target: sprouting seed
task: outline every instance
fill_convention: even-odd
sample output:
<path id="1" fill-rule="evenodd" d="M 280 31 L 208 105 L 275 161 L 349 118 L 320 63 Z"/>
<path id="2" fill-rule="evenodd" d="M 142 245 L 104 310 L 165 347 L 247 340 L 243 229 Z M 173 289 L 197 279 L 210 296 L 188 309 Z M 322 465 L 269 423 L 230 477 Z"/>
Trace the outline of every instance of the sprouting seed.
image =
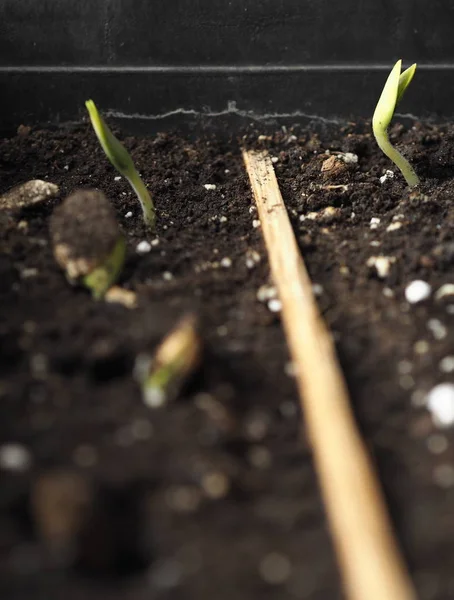
<path id="1" fill-rule="evenodd" d="M 155 208 L 150 194 L 134 165 L 132 158 L 126 149 L 111 131 L 99 113 L 95 104 L 92 100 L 87 100 L 86 105 L 93 128 L 97 136 L 103 150 L 107 157 L 118 172 L 127 179 L 137 196 L 141 205 L 145 224 L 149 229 L 154 230 L 155 226 Z"/>
<path id="2" fill-rule="evenodd" d="M 202 343 L 198 332 L 196 319 L 194 315 L 186 315 L 164 339 L 158 347 L 153 356 L 143 355 L 138 356 L 136 362 L 135 376 L 142 388 L 143 400 L 149 407 L 156 408 L 162 406 L 170 399 L 178 395 L 184 383 L 200 364 L 202 349 Z"/>
<path id="3" fill-rule="evenodd" d="M 50 226 L 54 256 L 57 262 L 65 271 L 68 281 L 72 284 L 81 284 L 90 289 L 95 299 L 103 298 L 107 291 L 119 277 L 125 260 L 126 246 L 124 238 L 119 229 L 111 203 L 102 193 L 96 190 L 79 190 L 68 197 L 53 213 Z"/>
<path id="4" fill-rule="evenodd" d="M 378 145 L 385 155 L 392 160 L 402 173 L 408 185 L 413 187 L 419 184 L 419 179 L 411 165 L 390 142 L 387 130 L 394 114 L 395 108 L 402 98 L 406 90 L 413 78 L 416 68 L 416 63 L 401 73 L 402 60 L 398 60 L 387 79 L 374 113 L 372 122 L 374 135 Z"/>

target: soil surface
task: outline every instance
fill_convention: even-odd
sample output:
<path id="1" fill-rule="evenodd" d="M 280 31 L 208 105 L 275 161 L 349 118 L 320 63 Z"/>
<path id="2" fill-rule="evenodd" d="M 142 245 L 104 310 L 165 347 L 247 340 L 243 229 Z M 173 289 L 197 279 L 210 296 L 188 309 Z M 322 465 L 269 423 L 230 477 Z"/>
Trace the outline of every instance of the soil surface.
<path id="1" fill-rule="evenodd" d="M 16 138 L 0 140 L 0 193 L 30 179 L 44 179 L 60 186 L 59 197 L 0 218 L 0 593 L 5 600 L 105 599 L 328 600 L 343 598 L 308 443 L 301 429 L 297 396 L 276 303 L 267 304 L 272 291 L 264 246 L 239 146 L 268 147 L 323 314 L 333 333 L 361 430 L 375 458 L 397 531 L 422 600 L 448 600 L 454 597 L 454 437 L 452 429 L 440 429 L 425 407 L 426 394 L 439 383 L 452 380 L 454 367 L 454 297 L 443 284 L 454 284 L 454 129 L 448 126 L 394 126 L 390 137 L 408 156 L 423 182 L 416 192 L 409 190 L 398 172 L 381 183 L 380 178 L 392 165 L 377 149 L 367 125 L 350 125 L 322 137 L 295 129 L 264 137 L 255 131 L 229 143 L 206 137 L 195 142 L 164 134 L 148 140 L 121 136 L 156 201 L 157 235 L 148 235 L 141 224 L 141 209 L 126 181 L 120 178 L 104 156 L 89 125 L 51 130 L 20 129 Z M 73 190 L 94 187 L 102 190 L 112 202 L 129 250 L 120 285 L 138 294 L 137 308 L 94 301 L 86 289 L 71 287 L 53 257 L 49 231 L 51 213 Z M 205 347 L 203 365 L 176 400 L 154 410 L 146 406 L 132 374 L 137 354 L 151 351 L 186 311 L 198 313 Z M 431 284 L 430 297 L 416 304 L 408 303 L 404 290 L 415 279 Z"/>

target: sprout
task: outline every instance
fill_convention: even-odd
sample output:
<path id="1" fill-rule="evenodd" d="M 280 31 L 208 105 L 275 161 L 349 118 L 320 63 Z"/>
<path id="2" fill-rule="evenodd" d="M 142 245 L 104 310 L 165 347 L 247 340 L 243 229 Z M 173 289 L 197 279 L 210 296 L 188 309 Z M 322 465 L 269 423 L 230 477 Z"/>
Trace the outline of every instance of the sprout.
<path id="1" fill-rule="evenodd" d="M 100 115 L 93 100 L 88 100 L 86 103 L 92 125 L 100 143 L 107 157 L 118 172 L 127 179 L 139 199 L 142 208 L 144 220 L 146 225 L 149 229 L 154 230 L 155 226 L 155 208 L 150 194 L 135 167 L 132 159 L 130 155 L 121 143 L 113 134 L 105 122 Z"/>
<path id="2" fill-rule="evenodd" d="M 418 185 L 419 179 L 409 162 L 391 145 L 388 136 L 387 129 L 391 121 L 396 107 L 413 78 L 416 68 L 416 63 L 401 73 L 402 60 L 398 60 L 387 79 L 373 116 L 373 132 L 378 145 L 385 155 L 392 160 L 402 173 L 408 185 L 411 187 Z"/>
<path id="3" fill-rule="evenodd" d="M 118 278 L 123 267 L 126 251 L 125 241 L 119 229 L 111 203 L 102 193 L 96 190 L 81 190 L 72 194 L 54 211 L 51 221 L 51 234 L 55 259 L 61 267 L 65 270 L 68 281 L 72 284 L 80 283 L 90 289 L 95 299 L 102 299 L 105 293 Z"/>
<path id="4" fill-rule="evenodd" d="M 145 355 L 139 355 L 136 360 L 135 375 L 142 388 L 144 403 L 153 408 L 159 407 L 178 394 L 187 379 L 200 364 L 202 346 L 196 325 L 196 319 L 194 315 L 186 315 L 163 340 L 152 357 Z"/>

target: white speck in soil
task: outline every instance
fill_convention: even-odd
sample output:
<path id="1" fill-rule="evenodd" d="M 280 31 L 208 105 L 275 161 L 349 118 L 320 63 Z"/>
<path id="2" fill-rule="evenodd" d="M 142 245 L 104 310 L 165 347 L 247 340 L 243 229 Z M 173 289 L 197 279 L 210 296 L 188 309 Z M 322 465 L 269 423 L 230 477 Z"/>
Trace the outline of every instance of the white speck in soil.
<path id="1" fill-rule="evenodd" d="M 439 300 L 447 296 L 449 296 L 454 295 L 454 284 L 450 283 L 449 283 L 442 285 L 436 292 L 434 296 L 436 300 Z"/>
<path id="2" fill-rule="evenodd" d="M 160 240 L 157 238 L 156 238 L 152 240 L 151 241 L 150 243 L 152 247 L 156 247 L 160 244 Z"/>
<path id="3" fill-rule="evenodd" d="M 204 184 L 204 186 L 203 186 L 206 190 L 211 191 L 216 190 L 217 186 L 214 184 Z"/>
<path id="4" fill-rule="evenodd" d="M 350 152 L 342 153 L 341 152 L 336 156 L 340 159 L 346 164 L 357 164 L 358 162 L 358 156 L 355 154 Z"/>
<path id="5" fill-rule="evenodd" d="M 430 297 L 432 289 L 430 285 L 426 282 L 422 280 L 414 280 L 406 286 L 405 291 L 405 297 L 407 301 L 411 304 L 418 303 L 427 299 Z"/>
<path id="6" fill-rule="evenodd" d="M 402 227 L 402 223 L 398 222 L 391 223 L 386 229 L 387 232 L 391 232 L 399 229 Z"/>
<path id="7" fill-rule="evenodd" d="M 230 172 L 230 170 L 229 169 L 225 169 L 224 172 L 225 174 L 229 174 Z"/>
<path id="8" fill-rule="evenodd" d="M 384 184 L 387 180 L 388 179 L 392 179 L 394 176 L 394 172 L 390 170 L 386 170 L 384 175 L 379 178 L 381 184 Z"/>
<path id="9" fill-rule="evenodd" d="M 437 455 L 441 454 L 447 450 L 448 446 L 448 442 L 445 436 L 440 434 L 432 434 L 427 438 L 426 443 L 428 448 L 431 453 Z"/>
<path id="10" fill-rule="evenodd" d="M 394 291 L 390 288 L 389 287 L 385 287 L 384 289 L 383 287 L 382 293 L 385 297 L 389 298 L 393 298 L 395 295 Z"/>
<path id="11" fill-rule="evenodd" d="M 221 223 L 224 223 L 228 221 L 228 218 L 226 216 L 222 215 L 219 219 L 220 224 Z"/>
<path id="12" fill-rule="evenodd" d="M 426 401 L 427 408 L 431 413 L 434 424 L 440 427 L 449 427 L 454 425 L 454 384 L 450 383 L 442 383 L 437 385 L 428 393 Z"/>
<path id="13" fill-rule="evenodd" d="M 230 268 L 232 265 L 232 261 L 229 257 L 225 257 L 221 259 L 220 263 L 221 267 L 226 268 Z"/>
<path id="14" fill-rule="evenodd" d="M 438 319 L 430 319 L 427 323 L 427 328 L 429 329 L 436 340 L 440 340 L 444 339 L 447 335 L 447 329 L 445 325 Z"/>
<path id="15" fill-rule="evenodd" d="M 381 242 L 377 240 L 372 240 L 374 241 L 371 241 L 369 245 L 373 247 L 379 247 L 381 244 Z"/>
<path id="16" fill-rule="evenodd" d="M 268 308 L 271 312 L 276 313 L 280 312 L 282 309 L 282 302 L 278 298 L 274 298 L 270 300 L 269 300 L 267 304 Z"/>
<path id="17" fill-rule="evenodd" d="M 255 205 L 251 205 L 248 210 L 249 210 L 249 213 L 252 214 L 257 212 L 257 207 Z"/>
<path id="18" fill-rule="evenodd" d="M 0 446 L 0 469 L 8 471 L 26 471 L 31 466 L 32 460 L 32 456 L 25 446 L 17 443 L 8 443 Z"/>
<path id="19" fill-rule="evenodd" d="M 259 564 L 259 572 L 263 580 L 270 585 L 279 585 L 285 583 L 288 579 L 292 571 L 291 564 L 288 558 L 284 555 L 276 552 L 272 552 L 264 557 Z"/>
<path id="20" fill-rule="evenodd" d="M 401 375 L 405 375 L 411 373 L 413 369 L 413 366 L 411 362 L 407 360 L 400 360 L 397 366 L 398 373 Z"/>
<path id="21" fill-rule="evenodd" d="M 272 157 L 271 160 L 272 163 L 275 164 L 279 161 L 279 158 L 277 157 Z"/>
<path id="22" fill-rule="evenodd" d="M 433 473 L 433 477 L 436 484 L 442 488 L 447 489 L 454 486 L 454 467 L 449 464 L 443 464 L 436 466 Z"/>
<path id="23" fill-rule="evenodd" d="M 39 272 L 37 268 L 25 268 L 20 271 L 20 275 L 22 279 L 27 279 L 32 278 L 37 276 Z"/>
<path id="24" fill-rule="evenodd" d="M 414 352 L 419 355 L 426 354 L 430 349 L 429 343 L 425 340 L 419 340 L 417 341 L 416 341 L 413 347 Z"/>
<path id="25" fill-rule="evenodd" d="M 65 170 L 69 170 L 69 165 L 65 165 L 64 168 Z"/>
<path id="26" fill-rule="evenodd" d="M 230 487 L 230 482 L 227 476 L 220 472 L 212 472 L 207 474 L 202 477 L 201 485 L 206 495 L 210 498 L 215 500 L 220 499 L 226 496 L 229 491 Z"/>
<path id="27" fill-rule="evenodd" d="M 120 176 L 115 176 L 114 178 L 114 182 L 115 181 L 117 182 L 121 180 L 123 178 Z"/>
<path id="28" fill-rule="evenodd" d="M 258 469 L 266 469 L 270 467 L 272 462 L 271 454 L 267 448 L 263 446 L 256 445 L 251 447 L 248 452 L 248 458 L 250 465 Z"/>
<path id="29" fill-rule="evenodd" d="M 175 588 L 180 584 L 182 577 L 181 565 L 175 560 L 169 559 L 162 561 L 156 562 L 150 570 L 150 581 L 153 587 L 165 590 Z"/>
<path id="30" fill-rule="evenodd" d="M 440 360 L 439 367 L 439 368 L 441 372 L 449 374 L 454 372 L 454 355 L 449 355 Z"/>
<path id="31" fill-rule="evenodd" d="M 275 286 L 265 285 L 263 285 L 258 289 L 257 294 L 257 300 L 260 302 L 266 302 L 266 301 L 277 297 L 277 290 Z"/>
<path id="32" fill-rule="evenodd" d="M 173 275 L 171 272 L 165 271 L 162 276 L 165 281 L 171 281 L 173 279 Z"/>
<path id="33" fill-rule="evenodd" d="M 252 223 L 253 228 L 259 228 L 261 224 L 259 219 L 254 219 Z"/>
<path id="34" fill-rule="evenodd" d="M 324 290 L 323 286 L 322 285 L 318 283 L 314 283 L 312 286 L 312 291 L 315 296 L 320 296 L 323 294 Z"/>
<path id="35" fill-rule="evenodd" d="M 387 277 L 390 271 L 391 265 L 396 261 L 395 257 L 381 256 L 370 256 L 365 265 L 371 268 L 375 268 L 377 274 L 379 278 L 383 279 Z"/>
<path id="36" fill-rule="evenodd" d="M 125 218 L 131 218 L 133 215 L 132 211 L 128 211 L 125 215 Z"/>
<path id="37" fill-rule="evenodd" d="M 147 253 L 150 252 L 151 248 L 151 246 L 147 241 L 143 240 L 144 241 L 139 242 L 136 247 L 136 251 L 138 254 L 142 254 L 142 255 Z"/>
<path id="38" fill-rule="evenodd" d="M 376 217 L 372 217 L 370 221 L 370 229 L 377 229 L 377 228 L 381 221 L 381 219 Z"/>
<path id="39" fill-rule="evenodd" d="M 87 444 L 78 446 L 74 451 L 72 457 L 75 464 L 80 467 L 84 468 L 88 468 L 93 466 L 98 462 L 98 457 L 96 449 L 92 446 Z"/>

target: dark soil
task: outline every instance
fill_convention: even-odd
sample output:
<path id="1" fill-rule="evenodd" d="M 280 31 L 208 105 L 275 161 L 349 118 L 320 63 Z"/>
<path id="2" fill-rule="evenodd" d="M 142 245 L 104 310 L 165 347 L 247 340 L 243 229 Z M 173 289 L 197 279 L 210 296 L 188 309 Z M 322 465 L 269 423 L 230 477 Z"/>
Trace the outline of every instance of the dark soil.
<path id="1" fill-rule="evenodd" d="M 340 584 L 308 444 L 300 433 L 298 404 L 279 316 L 256 298 L 259 287 L 270 283 L 266 257 L 238 144 L 207 138 L 194 142 L 162 134 L 153 139 L 124 139 L 154 197 L 158 213 L 157 236 L 146 236 L 136 198 L 124 180 L 118 181 L 88 125 L 71 130 L 33 130 L 0 142 L 0 192 L 29 179 L 44 178 L 61 186 L 61 196 L 2 220 L 3 234 L 0 243 L 0 465 L 0 586 L 3 599 L 133 599 L 168 598 L 210 600 L 294 599 L 329 600 L 341 599 Z M 435 299 L 441 285 L 454 282 L 454 129 L 434 126 L 394 127 L 392 137 L 410 159 L 424 182 L 416 193 L 408 191 L 399 173 L 381 185 L 378 178 L 392 165 L 377 150 L 367 127 L 353 124 L 322 139 L 304 132 L 282 132 L 265 139 L 249 133 L 241 143 L 269 148 L 309 271 L 318 288 L 320 308 L 334 335 L 360 427 L 375 458 L 396 528 L 422 600 L 448 600 L 454 598 L 454 436 L 452 430 L 439 431 L 422 405 L 426 391 L 451 377 L 443 359 L 454 354 L 454 296 Z M 97 186 L 112 202 L 128 244 L 127 262 L 120 284 L 139 294 L 137 309 L 92 300 L 87 289 L 70 287 L 53 257 L 49 235 L 51 211 L 73 190 Z M 177 400 L 156 411 L 146 407 L 132 375 L 136 355 L 150 351 L 188 309 L 199 314 L 205 346 L 203 365 Z M 415 278 L 432 284 L 432 296 L 420 304 L 408 305 L 403 290 Z M 356 153 L 360 161 L 349 165 L 333 160 L 321 170 L 330 150 Z M 382 279 L 368 262 L 371 256 L 391 257 L 389 273 Z M 8 468 L 8 444 L 19 444 L 22 452 L 17 468 Z M 136 244 L 146 239 L 153 242 L 150 253 L 138 254 Z M 300 220 L 300 216 L 319 211 L 317 218 Z M 371 218 L 381 219 L 374 230 Z M 386 231 L 395 222 L 402 227 Z"/>

